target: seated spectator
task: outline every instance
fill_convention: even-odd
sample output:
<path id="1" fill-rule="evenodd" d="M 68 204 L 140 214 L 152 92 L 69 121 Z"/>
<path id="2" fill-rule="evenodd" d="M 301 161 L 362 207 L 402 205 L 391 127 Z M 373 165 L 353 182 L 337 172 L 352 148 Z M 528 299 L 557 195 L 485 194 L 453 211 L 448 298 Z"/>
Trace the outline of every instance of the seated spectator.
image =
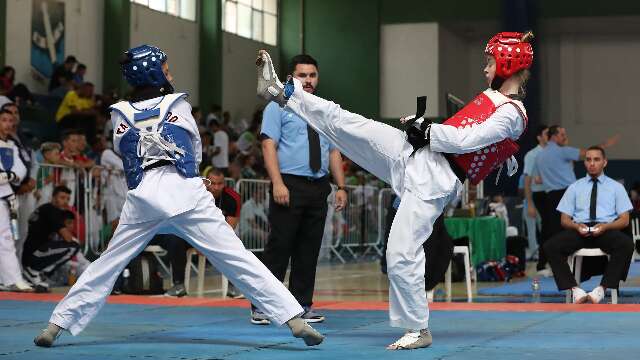
<path id="1" fill-rule="evenodd" d="M 58 81 L 60 85 L 53 89 L 49 92 L 49 95 L 61 101 L 63 100 L 69 91 L 73 90 L 73 78 L 71 73 L 66 72 L 61 74 Z"/>
<path id="2" fill-rule="evenodd" d="M 48 90 L 50 91 L 60 86 L 59 80 L 61 75 L 65 73 L 72 73 L 73 69 L 77 62 L 76 58 L 72 55 L 68 55 L 63 64 L 55 67 L 49 84 Z"/>
<path id="3" fill-rule="evenodd" d="M 42 157 L 42 166 L 39 166 L 36 177 L 36 188 L 34 194 L 38 206 L 48 202 L 52 197 L 54 186 L 60 182 L 60 170 L 48 165 L 60 165 L 60 144 L 52 142 L 46 142 L 41 145 L 40 150 Z"/>
<path id="4" fill-rule="evenodd" d="M 38 207 L 29 219 L 29 229 L 22 256 L 23 276 L 35 286 L 48 289 L 49 285 L 44 278 L 50 275 L 61 266 L 71 261 L 75 256 L 77 263 L 77 275 L 81 274 L 89 264 L 80 251 L 80 245 L 73 233 L 74 214 L 70 210 L 69 202 L 71 191 L 64 186 L 59 186 L 54 189 L 51 202 Z"/>
<path id="5" fill-rule="evenodd" d="M 633 251 L 633 240 L 622 231 L 629 224 L 629 211 L 633 208 L 623 185 L 604 175 L 603 171 L 607 164 L 605 152 L 602 147 L 594 146 L 587 149 L 584 162 L 587 172 L 587 176 L 576 181 L 568 187 L 557 208 L 561 215 L 561 223 L 565 230 L 550 238 L 544 245 L 545 250 L 559 290 L 572 289 L 573 303 L 582 303 L 586 302 L 599 303 L 603 298 L 607 288 L 617 289 L 620 281 L 626 278 Z M 578 287 L 567 263 L 567 257 L 582 248 L 599 248 L 610 256 L 600 285 L 587 294 L 584 290 Z"/>
<path id="6" fill-rule="evenodd" d="M 175 235 L 168 234 L 164 235 L 156 235 L 153 239 L 150 244 L 158 245 L 167 250 L 172 270 L 173 286 L 164 295 L 181 297 L 187 295 L 186 289 L 184 285 L 186 261 L 186 255 L 188 248 L 188 244 L 181 238 Z M 240 195 L 232 189 L 224 185 L 224 174 L 219 170 L 209 167 L 205 172 L 205 176 L 208 180 L 204 182 L 207 189 L 214 197 L 216 206 L 221 210 L 228 224 L 235 229 L 237 224 L 240 211 Z M 241 296 L 234 287 L 230 285 L 227 295 L 231 297 L 237 297 Z"/>
<path id="7" fill-rule="evenodd" d="M 258 178 L 258 174 L 254 169 L 256 162 L 256 156 L 252 154 L 242 155 L 241 158 L 242 163 L 241 176 L 244 179 L 254 179 Z"/>
<path id="8" fill-rule="evenodd" d="M 96 132 L 96 116 L 94 96 L 94 84 L 87 82 L 81 85 L 77 90 L 72 90 L 67 93 L 63 99 L 56 113 L 56 117 L 60 130 L 73 129 L 83 129 L 88 138 L 89 142 L 93 142 Z"/>
<path id="9" fill-rule="evenodd" d="M 6 94 L 10 93 L 13 89 L 15 77 L 15 69 L 10 66 L 4 66 L 0 72 L 0 94 Z"/>
<path id="10" fill-rule="evenodd" d="M 73 74 L 73 79 L 72 77 L 73 83 L 77 86 L 79 86 L 84 83 L 84 77 L 86 73 L 87 68 L 85 64 L 80 63 L 76 66 L 76 70 Z"/>

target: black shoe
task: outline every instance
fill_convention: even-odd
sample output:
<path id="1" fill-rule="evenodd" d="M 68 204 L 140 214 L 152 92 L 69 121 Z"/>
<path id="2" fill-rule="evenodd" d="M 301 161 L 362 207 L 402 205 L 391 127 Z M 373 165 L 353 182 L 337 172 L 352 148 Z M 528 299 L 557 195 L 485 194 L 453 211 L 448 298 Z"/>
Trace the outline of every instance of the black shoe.
<path id="1" fill-rule="evenodd" d="M 165 292 L 165 296 L 180 297 L 187 295 L 186 289 L 184 285 L 185 284 L 177 284 Z"/>

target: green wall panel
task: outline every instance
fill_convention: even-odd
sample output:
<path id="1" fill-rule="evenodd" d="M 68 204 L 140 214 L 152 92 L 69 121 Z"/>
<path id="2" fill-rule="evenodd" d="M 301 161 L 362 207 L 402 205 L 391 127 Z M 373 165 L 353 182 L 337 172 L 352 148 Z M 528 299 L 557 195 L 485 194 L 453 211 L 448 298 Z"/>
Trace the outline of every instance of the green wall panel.
<path id="1" fill-rule="evenodd" d="M 128 50 L 130 43 L 130 32 L 131 4 L 129 0 L 105 0 L 104 7 L 104 37 L 103 88 L 104 92 L 115 90 L 122 96 L 127 92 L 128 86 L 126 82 L 122 77 L 119 65 L 119 60 L 124 51 Z"/>
<path id="2" fill-rule="evenodd" d="M 199 11 L 200 29 L 199 70 L 199 100 L 200 106 L 204 113 L 208 113 L 212 104 L 222 105 L 222 54 L 221 1 L 217 0 L 201 0 Z"/>
<path id="3" fill-rule="evenodd" d="M 379 9 L 377 1 L 361 0 L 342 1 L 338 0 L 305 0 L 304 5 L 304 42 L 305 52 L 317 59 L 319 66 L 319 95 L 336 102 L 351 111 L 375 118 L 379 112 Z"/>

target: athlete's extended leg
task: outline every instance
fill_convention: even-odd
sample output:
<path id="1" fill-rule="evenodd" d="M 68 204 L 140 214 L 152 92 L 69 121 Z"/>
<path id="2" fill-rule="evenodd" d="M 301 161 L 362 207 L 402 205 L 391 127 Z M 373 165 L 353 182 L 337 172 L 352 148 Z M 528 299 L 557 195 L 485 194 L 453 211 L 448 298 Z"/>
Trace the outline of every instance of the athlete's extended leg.
<path id="1" fill-rule="evenodd" d="M 297 316 L 303 313 L 303 309 L 292 295 L 286 288 L 253 253 L 245 249 L 241 241 L 226 222 L 222 213 L 215 205 L 212 196 L 203 188 L 203 194 L 195 209 L 170 219 L 170 224 L 179 232 L 181 236 L 206 256 L 213 265 L 220 271 L 255 305 L 279 325 L 287 323 L 296 337 L 302 337 L 308 345 L 318 345 L 324 337 L 310 327 L 295 319 L 302 320 Z"/>
<path id="2" fill-rule="evenodd" d="M 448 196 L 426 201 L 420 199 L 408 190 L 403 193 L 400 204 L 391 228 L 386 252 L 388 277 L 390 281 L 389 304 L 390 326 L 413 330 L 415 340 L 407 333 L 408 339 L 401 338 L 396 346 L 390 348 L 407 348 L 424 347 L 430 345 L 430 333 L 427 342 L 413 343 L 422 336 L 418 331 L 428 329 L 429 312 L 425 288 L 425 254 L 422 246 L 425 240 L 429 238 L 433 228 L 433 224 L 441 213 L 449 200 Z"/>
<path id="3" fill-rule="evenodd" d="M 85 270 L 65 297 L 56 307 L 50 319 L 50 323 L 56 325 L 60 328 L 68 330 L 71 334 L 78 335 L 96 315 L 104 304 L 108 295 L 109 295 L 118 276 L 134 257 L 143 250 L 162 224 L 159 220 L 140 224 L 120 224 L 117 229 L 106 250 Z M 48 338 L 46 329 L 42 334 L 35 339 L 37 346 L 51 346 L 54 339 Z"/>
<path id="4" fill-rule="evenodd" d="M 403 176 L 404 165 L 402 159 L 402 153 L 411 154 L 412 146 L 406 141 L 406 135 L 402 131 L 385 124 L 342 109 L 339 105 L 308 93 L 304 91 L 300 82 L 294 78 L 295 89 L 286 102 L 287 106 L 306 121 L 309 125 L 336 145 L 342 153 L 357 164 L 387 183 L 392 184 L 392 176 Z M 258 87 L 259 95 L 278 102 L 284 91 L 276 81 L 277 77 L 273 70 L 271 60 L 266 52 L 261 52 L 258 64 L 259 84 L 265 84 Z M 279 89 L 280 93 L 275 94 L 268 88 Z M 268 75 L 271 80 L 264 79 Z"/>

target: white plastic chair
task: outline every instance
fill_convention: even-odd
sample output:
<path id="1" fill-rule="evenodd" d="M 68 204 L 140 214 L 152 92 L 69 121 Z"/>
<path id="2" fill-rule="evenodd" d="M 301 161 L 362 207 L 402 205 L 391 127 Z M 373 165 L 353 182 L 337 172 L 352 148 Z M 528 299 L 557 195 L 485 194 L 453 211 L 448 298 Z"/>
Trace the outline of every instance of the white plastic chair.
<path id="1" fill-rule="evenodd" d="M 158 263 L 169 276 L 171 276 L 172 272 L 171 271 L 170 266 L 168 266 L 162 261 L 161 257 L 165 256 L 168 253 L 165 249 L 158 245 L 148 245 L 143 251 L 152 254 L 158 262 Z"/>
<path id="2" fill-rule="evenodd" d="M 467 294 L 467 302 L 472 302 L 471 272 L 470 259 L 470 254 L 469 247 L 465 246 L 454 246 L 453 254 L 463 254 L 465 273 L 465 278 Z M 446 301 L 451 302 L 452 295 L 451 286 L 451 261 L 445 275 L 445 283 Z"/>
<path id="3" fill-rule="evenodd" d="M 191 268 L 193 265 L 193 255 L 198 255 L 197 276 L 197 287 L 196 294 L 198 297 L 202 297 L 204 293 L 205 271 L 206 261 L 206 257 L 194 248 L 187 249 L 185 275 L 185 281 L 184 283 L 187 293 L 189 293 L 189 288 L 191 276 Z M 221 290 L 223 299 L 226 296 L 228 288 L 228 279 L 224 276 L 222 276 L 222 288 Z"/>
<path id="4" fill-rule="evenodd" d="M 582 268 L 582 261 L 583 257 L 588 256 L 605 256 L 609 257 L 609 255 L 605 253 L 599 248 L 584 248 L 577 251 L 572 255 L 568 257 L 568 261 L 570 269 L 574 272 L 575 279 L 578 286 L 580 285 L 581 272 Z M 618 304 L 618 289 L 610 289 L 611 292 L 612 304 Z M 566 290 L 566 302 L 569 303 L 571 302 L 571 290 Z M 574 269 L 574 260 L 575 262 L 575 272 Z"/>

